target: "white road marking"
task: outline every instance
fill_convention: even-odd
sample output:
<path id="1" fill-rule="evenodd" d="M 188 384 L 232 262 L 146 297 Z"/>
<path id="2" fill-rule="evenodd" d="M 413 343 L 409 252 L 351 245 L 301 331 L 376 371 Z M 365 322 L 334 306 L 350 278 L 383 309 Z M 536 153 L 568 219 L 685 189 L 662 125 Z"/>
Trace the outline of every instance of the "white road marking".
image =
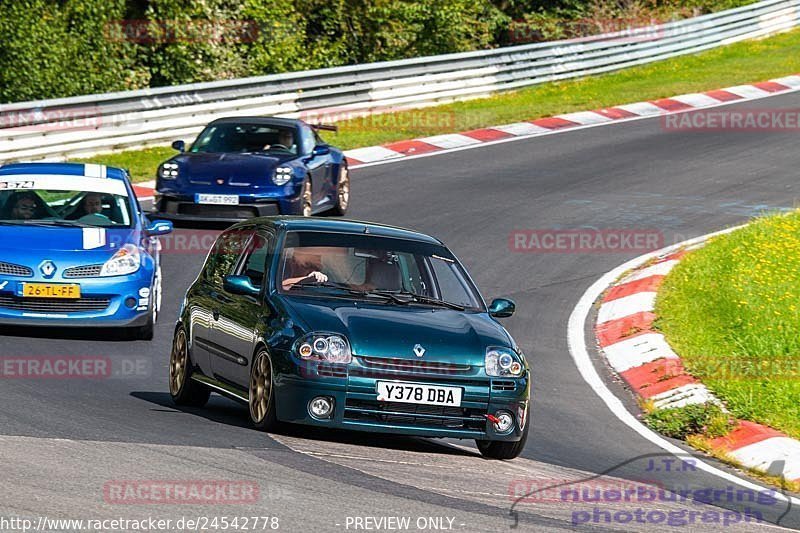
<path id="1" fill-rule="evenodd" d="M 656 296 L 656 292 L 639 292 L 634 294 L 613 300 L 602 304 L 599 310 L 597 322 L 600 324 L 610 321 L 615 320 L 641 312 L 653 311 Z"/>
<path id="2" fill-rule="evenodd" d="M 620 421 L 646 440 L 678 458 L 685 457 L 689 452 L 667 440 L 657 433 L 647 427 L 631 413 L 627 409 L 620 399 L 610 390 L 594 367 L 586 344 L 585 333 L 585 324 L 594 303 L 611 284 L 623 273 L 633 269 L 653 259 L 673 252 L 684 246 L 706 241 L 709 237 L 728 233 L 742 227 L 738 226 L 683 242 L 633 259 L 605 274 L 587 289 L 578 302 L 569 318 L 567 334 L 569 351 L 582 378 Z M 762 491 L 766 488 L 753 482 L 724 471 L 701 460 L 695 460 L 696 468 L 742 487 L 755 491 Z M 787 498 L 783 494 L 775 493 L 775 498 L 780 501 L 790 501 L 796 505 L 800 505 L 800 498 L 792 497 Z"/>
<path id="3" fill-rule="evenodd" d="M 610 365 L 619 373 L 659 359 L 679 359 L 676 353 L 671 349 L 662 335 L 657 333 L 649 333 L 620 341 L 602 348 Z"/>

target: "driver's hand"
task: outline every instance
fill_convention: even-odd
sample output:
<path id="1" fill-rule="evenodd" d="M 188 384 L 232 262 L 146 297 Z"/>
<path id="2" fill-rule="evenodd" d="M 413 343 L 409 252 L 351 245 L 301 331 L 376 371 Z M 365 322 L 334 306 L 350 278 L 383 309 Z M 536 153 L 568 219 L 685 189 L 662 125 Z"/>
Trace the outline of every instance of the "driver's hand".
<path id="1" fill-rule="evenodd" d="M 309 279 L 313 279 L 315 282 L 320 283 L 324 283 L 328 281 L 328 276 L 323 273 L 318 271 L 315 271 L 310 273 L 307 277 Z"/>

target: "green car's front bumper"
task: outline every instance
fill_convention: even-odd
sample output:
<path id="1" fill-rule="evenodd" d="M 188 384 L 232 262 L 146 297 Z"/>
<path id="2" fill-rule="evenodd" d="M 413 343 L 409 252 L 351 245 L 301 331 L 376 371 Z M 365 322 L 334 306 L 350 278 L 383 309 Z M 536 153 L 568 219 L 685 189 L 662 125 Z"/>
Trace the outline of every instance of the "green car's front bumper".
<path id="1" fill-rule="evenodd" d="M 530 386 L 528 374 L 520 378 L 491 378 L 484 375 L 482 366 L 445 372 L 409 371 L 370 367 L 364 358 L 355 356 L 349 365 L 337 365 L 305 361 L 280 373 L 274 383 L 277 418 L 282 421 L 324 427 L 427 437 L 444 437 L 499 441 L 518 441 L 522 436 L 529 409 Z M 462 400 L 460 407 L 447 407 L 406 403 L 377 401 L 377 381 L 391 381 L 462 388 Z M 320 395 L 334 399 L 334 411 L 329 419 L 316 419 L 308 413 L 309 402 Z M 515 423 L 512 429 L 504 434 L 498 434 L 488 416 L 502 410 L 514 414 Z"/>

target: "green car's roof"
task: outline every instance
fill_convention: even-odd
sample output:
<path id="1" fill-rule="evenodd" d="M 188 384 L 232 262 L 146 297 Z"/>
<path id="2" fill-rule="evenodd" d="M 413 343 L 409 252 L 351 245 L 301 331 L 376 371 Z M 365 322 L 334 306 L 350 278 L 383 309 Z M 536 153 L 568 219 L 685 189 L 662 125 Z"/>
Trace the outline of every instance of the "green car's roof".
<path id="1" fill-rule="evenodd" d="M 289 216 L 280 216 L 276 217 L 264 217 L 251 219 L 246 222 L 241 223 L 242 225 L 263 224 L 272 226 L 287 231 L 319 231 L 355 234 L 367 234 L 406 239 L 435 244 L 443 244 L 439 240 L 422 233 L 407 229 L 386 225 L 360 221 L 340 219 L 330 219 L 311 217 Z"/>

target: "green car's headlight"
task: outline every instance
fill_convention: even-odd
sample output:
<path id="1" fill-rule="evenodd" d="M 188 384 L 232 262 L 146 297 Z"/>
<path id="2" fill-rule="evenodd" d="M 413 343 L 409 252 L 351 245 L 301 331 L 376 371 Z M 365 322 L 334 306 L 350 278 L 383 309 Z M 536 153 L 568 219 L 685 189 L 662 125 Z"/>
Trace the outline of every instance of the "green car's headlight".
<path id="1" fill-rule="evenodd" d="M 296 345 L 296 350 L 301 359 L 314 359 L 337 363 L 350 363 L 352 360 L 352 353 L 347 339 L 343 336 L 336 334 L 321 332 L 315 332 L 305 335 Z"/>
<path id="2" fill-rule="evenodd" d="M 485 370 L 487 375 L 495 377 L 520 377 L 523 373 L 524 368 L 517 353 L 513 350 L 509 348 L 497 347 L 490 347 L 486 349 L 485 360 Z"/>

